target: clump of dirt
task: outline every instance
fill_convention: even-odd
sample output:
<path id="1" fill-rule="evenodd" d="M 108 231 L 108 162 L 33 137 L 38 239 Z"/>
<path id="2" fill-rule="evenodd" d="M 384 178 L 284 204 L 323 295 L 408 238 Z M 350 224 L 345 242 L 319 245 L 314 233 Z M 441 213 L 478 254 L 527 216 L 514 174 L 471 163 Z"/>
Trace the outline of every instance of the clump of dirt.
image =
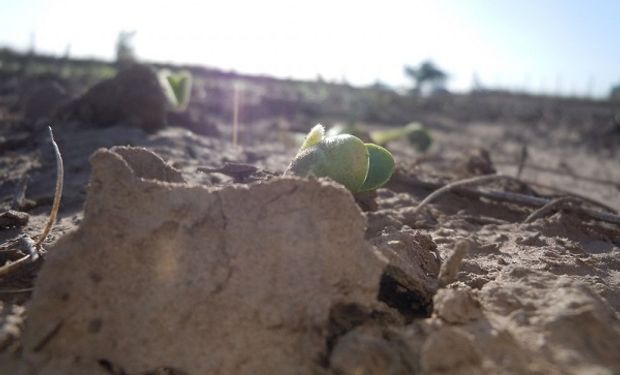
<path id="1" fill-rule="evenodd" d="M 440 289 L 434 297 L 434 312 L 438 317 L 447 322 L 455 324 L 462 324 L 472 320 L 478 319 L 481 315 L 480 305 L 473 294 L 473 290 L 469 287 L 458 283 L 454 283 L 448 287 Z"/>
<path id="2" fill-rule="evenodd" d="M 385 264 L 364 238 L 365 218 L 345 188 L 327 182 L 282 178 L 251 185 L 212 189 L 182 183 L 180 176 L 153 154 L 143 149 L 116 148 L 96 152 L 91 159 L 93 169 L 83 222 L 77 230 L 57 241 L 39 275 L 30 305 L 23 340 L 25 352 L 71 363 L 75 357 L 86 363 L 104 360 L 131 373 L 145 371 L 160 366 L 176 368 L 191 374 L 215 373 L 310 373 L 319 369 L 328 336 L 329 313 L 336 306 L 353 304 L 368 308 L 376 304 L 380 276 Z"/>
<path id="3" fill-rule="evenodd" d="M 435 244 L 430 237 L 406 227 L 399 230 L 386 230 L 370 241 L 388 261 L 388 265 L 382 277 L 379 298 L 383 302 L 399 311 L 407 320 L 428 316 L 432 310 L 432 299 L 438 287 L 438 276 L 440 268 L 440 260 Z"/>
<path id="4" fill-rule="evenodd" d="M 166 99 L 160 87 L 155 73 L 147 66 L 136 64 L 118 73 L 116 77 L 101 82 L 94 86 L 82 96 L 70 103 L 64 108 L 60 110 L 59 116 L 64 120 L 73 120 L 99 126 L 109 126 L 121 123 L 130 124 L 150 132 L 163 128 L 166 124 Z"/>

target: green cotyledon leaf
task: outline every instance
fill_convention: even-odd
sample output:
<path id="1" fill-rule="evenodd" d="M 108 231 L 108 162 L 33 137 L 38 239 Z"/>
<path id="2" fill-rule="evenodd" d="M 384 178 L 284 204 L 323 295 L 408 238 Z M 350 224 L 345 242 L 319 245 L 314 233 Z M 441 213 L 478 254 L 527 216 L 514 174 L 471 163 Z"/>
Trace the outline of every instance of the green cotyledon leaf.
<path id="1" fill-rule="evenodd" d="M 168 70 L 162 70 L 158 72 L 158 77 L 161 89 L 165 95 L 172 110 L 177 111 L 184 111 L 188 106 L 191 99 L 192 77 L 191 73 L 187 71 L 174 72 L 174 73 Z"/>
<path id="2" fill-rule="evenodd" d="M 367 191 L 377 189 L 386 183 L 392 175 L 395 169 L 395 163 L 392 154 L 384 148 L 374 144 L 368 143 L 364 145 L 367 147 L 369 155 L 369 164 L 367 176 L 360 190 L 361 191 Z"/>

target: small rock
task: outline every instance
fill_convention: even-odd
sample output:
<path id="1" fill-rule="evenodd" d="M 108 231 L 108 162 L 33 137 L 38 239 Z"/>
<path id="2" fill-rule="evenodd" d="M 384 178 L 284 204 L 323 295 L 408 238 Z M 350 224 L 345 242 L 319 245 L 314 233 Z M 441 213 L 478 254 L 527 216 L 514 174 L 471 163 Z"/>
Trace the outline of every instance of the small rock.
<path id="1" fill-rule="evenodd" d="M 465 160 L 463 161 L 463 165 L 466 172 L 471 175 L 484 175 L 496 173 L 496 170 L 491 160 L 489 152 L 485 149 L 481 148 L 474 148 L 476 149 L 469 150 L 465 156 Z"/>
<path id="2" fill-rule="evenodd" d="M 29 214 L 18 211 L 11 210 L 0 213 L 0 229 L 4 229 L 24 226 L 28 223 L 29 219 Z"/>
<path id="3" fill-rule="evenodd" d="M 7 348 L 12 342 L 21 336 L 21 332 L 25 309 L 22 306 L 10 304 L 5 304 L 0 301 L 0 352 Z"/>
<path id="4" fill-rule="evenodd" d="M 544 240 L 540 238 L 542 237 L 540 233 L 527 233 L 522 236 L 520 236 L 515 239 L 515 243 L 520 244 L 518 245 L 533 246 L 539 247 L 546 244 Z"/>
<path id="5" fill-rule="evenodd" d="M 404 229 L 387 231 L 380 236 L 375 238 L 371 241 L 388 261 L 382 278 L 379 296 L 379 300 L 385 303 L 389 306 L 397 309 L 408 318 L 427 316 L 430 312 L 432 297 L 437 289 L 437 277 L 440 266 L 440 261 L 436 251 L 436 245 L 429 236 L 419 233 L 408 227 L 402 227 Z"/>
<path id="6" fill-rule="evenodd" d="M 330 367 L 336 374 L 347 375 L 370 375 L 374 374 L 397 375 L 403 375 L 411 373 L 400 359 L 398 352 L 381 335 L 379 330 L 370 330 L 361 328 L 351 331 L 339 339 L 332 352 L 330 359 Z"/>
<path id="7" fill-rule="evenodd" d="M 463 258 L 468 254 L 471 246 L 470 242 L 466 240 L 461 240 L 457 242 L 453 251 L 441 266 L 441 269 L 439 273 L 439 279 L 440 285 L 444 286 L 449 284 L 455 281 L 457 277 Z"/>
<path id="8" fill-rule="evenodd" d="M 433 299 L 434 311 L 440 318 L 449 323 L 460 324 L 473 320 L 478 319 L 481 315 L 480 305 L 473 295 L 472 289 L 464 285 L 456 285 L 455 287 L 439 289 Z"/>
<path id="9" fill-rule="evenodd" d="M 440 371 L 450 372 L 458 369 L 462 371 L 469 367 L 476 366 L 480 366 L 482 360 L 480 353 L 478 353 L 474 344 L 472 335 L 461 329 L 454 327 L 444 327 L 439 330 L 431 334 L 424 344 L 421 351 L 421 362 L 422 368 L 425 372 Z"/>

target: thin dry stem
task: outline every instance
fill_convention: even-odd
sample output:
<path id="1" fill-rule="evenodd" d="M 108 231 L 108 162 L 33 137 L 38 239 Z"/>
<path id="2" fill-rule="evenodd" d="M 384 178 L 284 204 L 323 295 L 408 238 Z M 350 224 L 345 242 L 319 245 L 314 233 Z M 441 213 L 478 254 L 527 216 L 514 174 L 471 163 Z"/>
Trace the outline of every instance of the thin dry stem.
<path id="1" fill-rule="evenodd" d="M 35 289 L 33 288 L 24 288 L 20 289 L 0 289 L 0 294 L 14 294 L 29 293 L 33 291 Z"/>
<path id="2" fill-rule="evenodd" d="M 478 176 L 471 178 L 466 179 L 453 182 L 442 187 L 438 189 L 429 195 L 415 208 L 414 213 L 418 213 L 424 207 L 442 195 L 453 190 L 453 189 L 467 185 L 476 184 L 487 182 L 500 179 L 505 179 L 507 176 L 496 174 L 492 174 L 490 175 Z"/>
<path id="3" fill-rule="evenodd" d="M 534 207 L 541 207 L 553 201 L 547 198 L 536 197 L 512 192 L 488 191 L 481 191 L 464 187 L 464 185 L 484 182 L 502 178 L 519 181 L 513 177 L 493 174 L 459 181 L 446 185 L 431 183 L 404 176 L 397 176 L 395 179 L 404 183 L 429 189 L 438 189 L 420 203 L 416 209 L 416 213 L 423 207 L 442 194 L 451 191 L 465 196 L 477 198 L 483 198 L 495 201 L 504 202 Z M 578 206 L 568 207 L 571 210 L 593 219 L 618 225 L 620 225 L 620 216 L 610 213 L 602 212 Z M 580 197 L 575 196 L 574 199 L 580 199 Z"/>
<path id="4" fill-rule="evenodd" d="M 553 200 L 549 202 L 540 208 L 531 213 L 522 223 L 529 223 L 534 221 L 539 218 L 543 217 L 549 213 L 560 208 L 560 207 L 570 203 L 575 202 L 579 203 L 580 202 L 577 198 L 573 197 L 561 197 Z"/>
<path id="5" fill-rule="evenodd" d="M 36 248 L 40 248 L 42 244 L 49 234 L 53 226 L 56 221 L 60 205 L 63 190 L 64 170 L 62 157 L 58 146 L 54 139 L 52 128 L 48 126 L 50 139 L 54 149 L 56 159 L 57 177 L 53 202 L 52 208 L 48 220 L 44 229 L 40 236 L 38 238 L 35 244 Z"/>
<path id="6" fill-rule="evenodd" d="M 527 146 L 523 145 L 522 147 L 517 170 L 516 177 L 518 179 L 520 178 L 523 170 L 525 166 L 528 156 Z"/>
<path id="7" fill-rule="evenodd" d="M 566 196 L 571 196 L 582 200 L 593 205 L 603 209 L 611 213 L 616 213 L 616 210 L 609 206 L 603 203 L 593 199 L 574 192 L 553 186 L 533 181 L 526 179 L 520 179 L 523 183 L 537 187 L 557 192 Z"/>
<path id="8" fill-rule="evenodd" d="M 32 258 L 32 254 L 28 254 L 15 261 L 8 263 L 4 264 L 0 269 L 0 277 L 2 277 L 21 267 L 21 266 Z"/>

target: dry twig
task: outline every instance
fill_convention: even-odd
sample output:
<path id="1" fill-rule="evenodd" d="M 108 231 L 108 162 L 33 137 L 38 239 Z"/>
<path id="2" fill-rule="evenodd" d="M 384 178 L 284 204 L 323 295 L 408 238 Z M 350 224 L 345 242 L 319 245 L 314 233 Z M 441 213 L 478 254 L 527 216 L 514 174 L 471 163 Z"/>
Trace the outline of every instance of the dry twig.
<path id="1" fill-rule="evenodd" d="M 616 210 L 609 206 L 603 203 L 577 193 L 567 190 L 553 186 L 544 184 L 527 179 L 520 179 L 523 183 L 537 187 L 554 191 L 563 195 L 564 196 L 571 196 L 587 202 L 593 205 L 603 209 L 611 213 L 616 213 Z"/>
<path id="2" fill-rule="evenodd" d="M 539 218 L 543 217 L 550 212 L 558 209 L 562 206 L 571 203 L 575 202 L 576 203 L 580 203 L 579 199 L 572 197 L 561 197 L 553 200 L 549 202 L 540 208 L 531 213 L 522 223 L 529 223 L 534 221 Z"/>
<path id="3" fill-rule="evenodd" d="M 0 248 L 1 251 L 11 251 L 15 250 L 17 254 L 26 253 L 21 258 L 7 263 L 0 267 L 0 277 L 3 277 L 20 269 L 23 265 L 31 263 L 38 260 L 41 253 L 42 244 L 49 234 L 58 214 L 62 194 L 64 173 L 63 162 L 58 146 L 53 137 L 53 133 L 50 126 L 49 129 L 50 138 L 53 146 L 56 158 L 57 176 L 53 203 L 49 218 L 42 232 L 35 241 L 27 235 L 24 235 L 15 240 L 9 241 L 7 245 L 3 244 Z"/>
<path id="4" fill-rule="evenodd" d="M 39 236 L 35 245 L 39 249 L 49 234 L 56 220 L 60 206 L 60 203 L 62 195 L 64 175 L 64 170 L 62 157 L 57 144 L 54 139 L 52 128 L 48 126 L 50 138 L 55 152 L 57 171 L 57 177 L 53 202 L 51 211 L 47 222 L 43 232 Z"/>
<path id="5" fill-rule="evenodd" d="M 551 199 L 510 192 L 488 191 L 481 191 L 463 187 L 466 185 L 477 184 L 502 179 L 506 179 L 523 183 L 514 177 L 496 174 L 491 174 L 458 181 L 445 185 L 427 182 L 400 175 L 395 175 L 395 180 L 411 185 L 436 190 L 424 199 L 415 209 L 416 213 L 431 202 L 447 192 L 454 192 L 458 194 L 475 198 L 483 198 L 491 200 L 534 207 L 543 207 L 552 201 Z M 570 206 L 571 210 L 593 219 L 614 224 L 620 225 L 620 216 L 610 213 L 602 212 L 579 206 Z M 577 200 L 581 197 L 571 197 Z"/>
<path id="6" fill-rule="evenodd" d="M 33 288 L 24 288 L 20 289 L 0 289 L 0 294 L 14 294 L 29 293 L 33 291 L 35 289 Z"/>
<path id="7" fill-rule="evenodd" d="M 520 178 L 523 170 L 528 157 L 527 145 L 523 145 L 522 147 L 517 170 L 516 177 L 518 179 Z"/>
<path id="8" fill-rule="evenodd" d="M 13 262 L 7 263 L 0 267 L 0 277 L 2 277 L 18 269 L 25 264 L 25 263 L 33 258 L 33 254 L 28 254 Z"/>
<path id="9" fill-rule="evenodd" d="M 442 187 L 438 189 L 429 195 L 421 202 L 418 205 L 414 210 L 414 213 L 418 213 L 421 209 L 442 195 L 453 190 L 458 187 L 475 184 L 487 182 L 495 180 L 507 178 L 505 176 L 497 174 L 492 174 L 490 175 L 478 176 L 471 178 L 466 179 L 453 182 Z"/>

